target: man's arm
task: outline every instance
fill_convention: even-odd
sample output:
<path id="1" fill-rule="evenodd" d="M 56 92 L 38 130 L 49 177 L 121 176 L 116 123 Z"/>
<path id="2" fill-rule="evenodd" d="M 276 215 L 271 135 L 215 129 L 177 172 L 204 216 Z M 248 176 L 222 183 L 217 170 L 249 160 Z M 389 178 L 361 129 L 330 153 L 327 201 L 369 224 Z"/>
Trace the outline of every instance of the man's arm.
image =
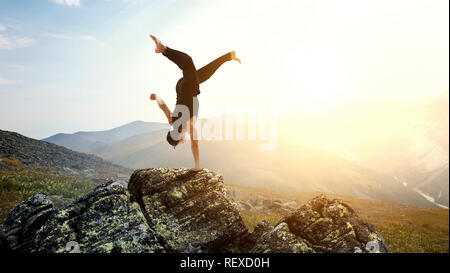
<path id="1" fill-rule="evenodd" d="M 191 150 L 193 155 L 195 167 L 191 170 L 199 171 L 197 170 L 201 170 L 200 165 L 200 156 L 198 142 L 197 134 L 195 126 L 195 119 L 193 116 L 190 120 L 190 130 L 191 146 Z"/>
<path id="2" fill-rule="evenodd" d="M 158 105 L 162 111 L 163 111 L 167 118 L 170 125 L 174 124 L 173 123 L 171 115 L 171 111 L 170 110 L 163 100 L 158 96 L 155 94 L 151 94 L 150 97 L 151 100 L 156 100 Z"/>

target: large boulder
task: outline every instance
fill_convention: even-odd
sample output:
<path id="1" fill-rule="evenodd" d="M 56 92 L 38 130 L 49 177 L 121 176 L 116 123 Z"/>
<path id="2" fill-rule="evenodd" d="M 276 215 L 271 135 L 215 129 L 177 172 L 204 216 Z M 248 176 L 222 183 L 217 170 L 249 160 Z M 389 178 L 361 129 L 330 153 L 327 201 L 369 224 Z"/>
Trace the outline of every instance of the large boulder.
<path id="1" fill-rule="evenodd" d="M 48 196 L 41 194 L 36 194 L 13 208 L 5 220 L 3 226 L 0 230 L 0 251 L 26 252 L 35 248 L 34 238 L 37 231 L 55 211 L 52 200 Z"/>
<path id="2" fill-rule="evenodd" d="M 241 238 L 245 238 L 248 231 L 234 202 L 227 195 L 223 182 L 223 176 L 207 170 L 196 172 L 184 169 L 148 169 L 134 172 L 130 179 L 129 190 L 135 195 L 145 211 L 153 228 L 162 236 L 172 251 L 177 252 L 239 252 L 242 245 Z"/>
<path id="3" fill-rule="evenodd" d="M 280 224 L 286 223 L 292 233 L 308 242 L 316 252 L 390 252 L 384 241 L 381 235 L 377 233 L 374 226 L 361 220 L 351 207 L 337 199 L 331 200 L 327 199 L 324 195 L 319 195 L 293 213 L 281 220 Z"/>
<path id="4" fill-rule="evenodd" d="M 96 188 L 67 206 L 57 211 L 53 209 L 52 201 L 47 196 L 40 194 L 36 195 L 16 206 L 8 216 L 3 227 L 3 233 L 0 237 L 6 237 L 7 246 L 2 250 L 55 253 L 77 251 L 87 253 L 118 252 L 163 252 L 164 248 L 160 244 L 154 232 L 149 226 L 137 203 L 132 201 L 132 197 L 126 189 L 126 184 L 110 182 Z"/>
<path id="5" fill-rule="evenodd" d="M 75 244 L 79 251 L 85 253 L 108 253 L 112 252 L 121 253 L 145 253 L 164 252 L 163 242 L 159 240 L 157 234 L 149 225 L 138 204 L 133 201 L 133 197 L 126 188 L 126 184 L 118 182 L 109 182 L 97 188 L 55 213 L 40 229 L 36 234 L 35 239 L 36 248 L 30 250 L 34 252 L 72 252 L 71 244 Z"/>
<path id="6" fill-rule="evenodd" d="M 303 253 L 318 252 L 369 252 L 374 249 L 380 252 L 389 252 L 384 241 L 371 224 L 363 222 L 349 206 L 338 200 L 329 200 L 323 196 L 317 197 L 284 218 L 274 227 L 266 222 L 260 223 L 251 234 L 245 226 L 236 204 L 227 194 L 223 184 L 223 176 L 207 170 L 196 172 L 185 169 L 148 169 L 135 171 L 128 182 L 108 182 L 98 187 L 66 206 L 59 209 L 55 208 L 50 198 L 42 194 L 38 194 L 19 204 L 8 215 L 3 226 L 0 230 L 0 251 L 15 252 L 41 252 L 48 253 L 63 252 L 104 253 L 207 252 Z"/>

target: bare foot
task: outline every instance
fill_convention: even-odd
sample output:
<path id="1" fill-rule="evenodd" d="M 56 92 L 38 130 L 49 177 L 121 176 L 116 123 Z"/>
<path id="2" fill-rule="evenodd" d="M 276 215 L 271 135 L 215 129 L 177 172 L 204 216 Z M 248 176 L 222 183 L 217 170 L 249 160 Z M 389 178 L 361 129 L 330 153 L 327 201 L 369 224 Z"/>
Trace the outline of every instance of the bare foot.
<path id="1" fill-rule="evenodd" d="M 191 168 L 190 171 L 197 172 L 201 171 L 204 169 L 199 167 L 193 167 L 195 168 Z"/>
<path id="2" fill-rule="evenodd" d="M 237 59 L 236 52 L 234 51 L 235 50 L 231 51 L 231 56 L 232 60 L 234 60 L 240 63 L 241 65 L 241 61 L 238 57 Z"/>
<path id="3" fill-rule="evenodd" d="M 164 53 L 166 50 L 167 49 L 166 46 L 163 45 L 160 40 L 153 35 L 150 34 L 150 36 L 154 42 L 156 47 L 155 48 L 155 53 Z"/>

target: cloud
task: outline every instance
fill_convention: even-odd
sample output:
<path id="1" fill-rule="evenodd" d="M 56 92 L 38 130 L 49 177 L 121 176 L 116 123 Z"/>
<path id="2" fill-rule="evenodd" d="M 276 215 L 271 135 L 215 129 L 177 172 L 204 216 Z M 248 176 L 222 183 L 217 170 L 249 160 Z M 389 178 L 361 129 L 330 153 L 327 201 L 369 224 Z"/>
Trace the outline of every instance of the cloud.
<path id="1" fill-rule="evenodd" d="M 30 46 L 36 43 L 36 41 L 31 38 L 26 37 L 14 36 L 13 37 L 5 34 L 0 34 L 0 50 L 4 49 L 9 50 L 17 48 L 22 48 Z M 5 31 L 6 27 L 2 25 L 0 25 L 0 31 Z"/>
<path id="2" fill-rule="evenodd" d="M 6 79 L 0 76 L 0 85 L 11 85 L 20 83 L 23 81 L 18 80 L 14 80 Z"/>
<path id="3" fill-rule="evenodd" d="M 53 38 L 57 39 L 70 40 L 80 40 L 91 41 L 95 41 L 98 39 L 94 36 L 86 35 L 77 35 L 79 36 L 73 35 L 68 35 L 52 33 L 46 33 L 47 36 Z"/>
<path id="4" fill-rule="evenodd" d="M 62 5 L 73 6 L 80 6 L 80 0 L 50 0 L 50 2 L 51 2 Z"/>

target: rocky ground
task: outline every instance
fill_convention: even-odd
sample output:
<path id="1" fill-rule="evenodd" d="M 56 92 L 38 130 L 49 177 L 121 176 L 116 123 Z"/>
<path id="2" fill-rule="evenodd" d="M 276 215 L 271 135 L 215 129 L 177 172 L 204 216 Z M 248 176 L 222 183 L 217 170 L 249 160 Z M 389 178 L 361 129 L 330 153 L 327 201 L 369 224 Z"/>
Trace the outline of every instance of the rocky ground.
<path id="1" fill-rule="evenodd" d="M 14 132 L 0 130 L 0 158 L 15 159 L 25 165 L 44 166 L 58 168 L 65 172 L 90 173 L 121 173 L 126 174 L 131 172 L 131 170 L 106 161 L 96 156 L 73 151 L 57 145 L 43 141 L 33 139 L 26 137 Z M 11 165 L 6 162 L 0 161 L 0 170 L 5 169 L 11 169 Z"/>
<path id="2" fill-rule="evenodd" d="M 189 252 L 267 252 L 299 253 L 316 252 L 389 252 L 384 240 L 371 224 L 361 220 L 351 207 L 339 200 L 331 200 L 323 196 L 317 196 L 302 206 L 294 209 L 294 204 L 281 204 L 281 207 L 292 207 L 292 211 L 285 211 L 285 217 L 273 226 L 263 220 L 251 233 L 246 227 L 239 210 L 240 204 L 235 203 L 224 185 L 222 176 L 207 170 L 192 172 L 186 169 L 147 169 L 134 172 L 128 183 L 111 181 L 98 187 L 64 207 L 57 210 L 49 196 L 38 194 L 17 205 L 8 215 L 0 231 L 0 252 L 83 252 L 88 253 L 135 252 Z M 279 209 L 278 202 L 273 202 L 273 209 Z"/>

